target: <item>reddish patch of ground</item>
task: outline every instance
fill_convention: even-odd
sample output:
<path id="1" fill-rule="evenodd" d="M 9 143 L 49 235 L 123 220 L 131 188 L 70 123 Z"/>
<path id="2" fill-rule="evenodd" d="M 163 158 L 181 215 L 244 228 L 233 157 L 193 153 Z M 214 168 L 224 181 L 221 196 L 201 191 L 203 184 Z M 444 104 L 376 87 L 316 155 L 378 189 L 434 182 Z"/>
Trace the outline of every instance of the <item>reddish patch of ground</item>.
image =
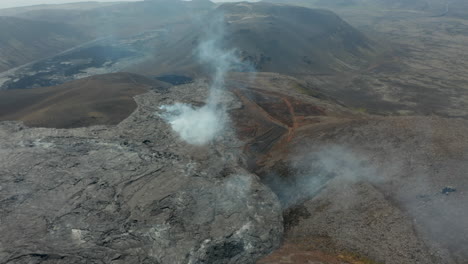
<path id="1" fill-rule="evenodd" d="M 252 89 L 232 89 L 233 93 L 242 101 L 244 107 L 239 110 L 234 111 L 231 115 L 237 129 L 239 137 L 246 142 L 245 152 L 252 160 L 251 169 L 262 165 L 258 163 L 268 157 L 268 153 L 272 147 L 278 144 L 287 144 L 294 136 L 297 129 L 302 126 L 308 123 L 304 118 L 312 116 L 321 116 L 325 115 L 325 110 L 292 97 L 283 95 L 278 93 L 251 88 Z"/>

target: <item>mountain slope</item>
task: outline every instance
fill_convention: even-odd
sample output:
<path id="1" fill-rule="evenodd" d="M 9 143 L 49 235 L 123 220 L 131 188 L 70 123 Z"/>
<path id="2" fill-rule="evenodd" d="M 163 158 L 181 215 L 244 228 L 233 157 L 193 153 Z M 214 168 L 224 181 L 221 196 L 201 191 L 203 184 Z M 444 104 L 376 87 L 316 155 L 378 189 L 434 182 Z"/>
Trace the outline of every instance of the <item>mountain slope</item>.
<path id="1" fill-rule="evenodd" d="M 431 16 L 443 16 L 447 15 L 452 16 L 460 16 L 460 14 L 466 14 L 466 5 L 465 1 L 459 0 L 449 0 L 445 1 L 431 0 L 263 0 L 263 2 L 277 3 L 295 5 L 318 8 L 328 8 L 333 10 L 350 7 L 359 8 L 363 10 L 369 9 L 379 11 L 405 11 L 422 13 L 426 13 Z"/>
<path id="2" fill-rule="evenodd" d="M 378 52 L 378 46 L 361 33 L 352 27 L 330 11 L 310 9 L 302 7 L 271 4 L 267 3 L 243 3 L 225 3 L 207 16 L 208 21 L 220 16 L 225 16 L 225 31 L 226 39 L 223 46 L 226 50 L 235 49 L 238 56 L 243 60 L 252 64 L 257 71 L 287 73 L 291 74 L 306 73 L 328 73 L 345 69 L 357 70 L 368 64 Z M 209 23 L 205 21 L 205 23 L 194 25 L 177 43 L 169 43 L 167 47 L 163 49 L 153 61 L 139 68 L 151 68 L 155 71 L 197 71 L 197 65 L 195 51 L 199 43 L 204 41 L 206 37 L 203 31 Z"/>
<path id="3" fill-rule="evenodd" d="M 73 27 L 60 23 L 54 23 L 29 20 L 12 17 L 0 17 L 0 49 L 0 72 L 26 63 L 58 53 L 83 42 L 87 39 L 82 33 Z"/>
<path id="4" fill-rule="evenodd" d="M 0 16 L 16 16 L 30 11 L 45 10 L 55 9 L 58 10 L 88 10 L 100 7 L 109 6 L 116 4 L 120 4 L 123 2 L 103 2 L 89 1 L 87 2 L 68 3 L 62 4 L 39 4 L 31 6 L 25 6 L 8 8 L 0 9 Z"/>
<path id="5" fill-rule="evenodd" d="M 176 22 L 201 12 L 212 9 L 214 3 L 207 1 L 193 1 L 171 0 L 154 0 L 150 1 L 127 2 L 110 5 L 96 5 L 92 8 L 84 10 L 76 9 L 55 9 L 49 8 L 28 11 L 16 14 L 16 16 L 24 18 L 29 18 L 37 20 L 72 24 L 79 27 L 86 32 L 96 37 L 101 37 L 107 35 L 132 34 L 145 30 L 159 28 L 163 25 Z"/>

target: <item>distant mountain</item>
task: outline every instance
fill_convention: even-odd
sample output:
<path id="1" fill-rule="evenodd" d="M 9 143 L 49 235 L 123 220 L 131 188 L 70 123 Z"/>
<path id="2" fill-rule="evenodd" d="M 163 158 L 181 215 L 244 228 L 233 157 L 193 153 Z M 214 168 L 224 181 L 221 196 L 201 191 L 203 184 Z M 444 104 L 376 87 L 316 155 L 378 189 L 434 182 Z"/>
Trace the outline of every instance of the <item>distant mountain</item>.
<path id="1" fill-rule="evenodd" d="M 367 64 L 378 52 L 378 46 L 372 41 L 330 11 L 291 6 L 266 3 L 225 3 L 207 15 L 207 25 L 212 18 L 221 14 L 225 16 L 225 23 L 226 37 L 224 45 L 226 49 L 236 49 L 237 54 L 242 60 L 251 63 L 257 71 L 286 73 L 290 74 L 305 73 L 328 73 L 345 69 L 359 69 Z M 201 41 L 205 40 L 204 31 L 205 25 L 194 25 L 177 43 L 169 43 L 167 47 L 161 50 L 153 61 L 141 66 L 138 70 L 155 71 L 159 72 L 182 71 L 195 72 L 199 70 L 194 52 Z"/>
<path id="2" fill-rule="evenodd" d="M 117 4 L 122 4 L 122 2 L 104 2 L 90 1 L 88 2 L 67 3 L 65 4 L 41 4 L 29 6 L 25 6 L 8 8 L 0 9 L 0 16 L 15 16 L 27 12 L 31 11 L 44 10 L 73 10 L 71 9 L 78 10 L 90 10 L 95 8 L 109 6 Z"/>
<path id="3" fill-rule="evenodd" d="M 444 16 L 446 15 L 467 18 L 466 14 L 468 13 L 468 4 L 463 0 L 449 0 L 445 1 L 433 0 L 262 0 L 263 2 L 298 5 L 302 6 L 318 8 L 328 8 L 334 10 L 338 8 L 354 7 L 359 8 L 380 8 L 380 10 L 409 11 L 427 12 L 430 16 Z"/>
<path id="4" fill-rule="evenodd" d="M 54 55 L 90 40 L 106 37 L 126 37 L 153 30 L 160 30 L 168 25 L 176 25 L 169 30 L 177 31 L 176 27 L 184 27 L 190 23 L 183 22 L 198 14 L 202 14 L 214 8 L 215 4 L 207 0 L 190 1 L 174 0 L 154 0 L 150 1 L 115 3 L 104 3 L 92 2 L 56 5 L 40 5 L 27 7 L 0 9 L 0 72 L 46 57 Z"/>
<path id="5" fill-rule="evenodd" d="M 56 22 L 72 24 L 81 28 L 86 32 L 96 37 L 105 35 L 134 34 L 139 31 L 157 28 L 169 23 L 173 23 L 182 19 L 210 9 L 216 5 L 209 1 L 193 1 L 171 0 L 153 0 L 149 1 L 127 2 L 117 4 L 105 5 L 90 4 L 86 8 L 48 8 L 29 10 L 15 15 L 19 17 L 45 21 Z"/>
<path id="6" fill-rule="evenodd" d="M 83 42 L 88 39 L 82 32 L 71 26 L 61 23 L 54 23 L 42 21 L 36 21 L 12 17 L 0 17 L 0 72 L 20 65 L 58 53 Z"/>
<path id="7" fill-rule="evenodd" d="M 386 7 L 401 8 L 427 8 L 429 4 L 429 1 L 423 0 L 263 0 L 263 2 L 277 3 L 290 4 L 308 4 L 316 6 L 340 6 L 363 5 L 385 5 Z"/>

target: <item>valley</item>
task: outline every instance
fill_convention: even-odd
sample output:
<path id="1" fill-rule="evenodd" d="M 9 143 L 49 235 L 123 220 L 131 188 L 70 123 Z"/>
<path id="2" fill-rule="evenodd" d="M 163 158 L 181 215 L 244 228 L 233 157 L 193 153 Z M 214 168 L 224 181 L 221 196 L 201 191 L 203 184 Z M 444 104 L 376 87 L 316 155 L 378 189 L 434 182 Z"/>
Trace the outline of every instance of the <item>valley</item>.
<path id="1" fill-rule="evenodd" d="M 5 71 L 29 62 L 35 60 L 50 56 L 82 43 L 90 39 L 74 27 L 56 23 L 42 22 L 33 21 L 14 17 L 0 17 L 0 30 L 3 36 L 0 42 L 0 50 L 1 54 L 0 65 L 0 72 Z"/>
<path id="2" fill-rule="evenodd" d="M 160 29 L 142 33 L 130 38 L 117 39 L 110 37 L 96 40 L 83 44 L 57 55 L 37 61 L 29 63 L 23 66 L 12 69 L 6 72 L 0 73 L 0 90 L 19 89 L 27 89 L 52 86 L 62 84 L 66 82 L 92 76 L 98 74 L 103 74 L 121 72 L 130 66 L 142 61 L 153 54 L 153 49 L 164 37 L 167 33 L 167 29 Z"/>

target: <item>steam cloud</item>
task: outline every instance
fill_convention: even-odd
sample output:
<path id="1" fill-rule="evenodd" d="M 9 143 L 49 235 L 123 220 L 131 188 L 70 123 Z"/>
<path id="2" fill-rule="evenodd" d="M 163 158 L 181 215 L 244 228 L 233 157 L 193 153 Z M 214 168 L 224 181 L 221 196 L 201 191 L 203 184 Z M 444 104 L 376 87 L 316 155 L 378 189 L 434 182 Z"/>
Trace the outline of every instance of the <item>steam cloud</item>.
<path id="1" fill-rule="evenodd" d="M 184 141 L 194 145 L 204 145 L 211 141 L 223 131 L 227 123 L 226 105 L 221 103 L 221 99 L 225 86 L 225 78 L 227 73 L 242 64 L 235 54 L 235 50 L 225 50 L 223 47 L 223 40 L 225 35 L 224 20 L 224 16 L 220 16 L 212 20 L 205 33 L 205 40 L 201 42 L 195 52 L 198 60 L 202 65 L 207 66 L 212 74 L 212 81 L 206 105 L 200 108 L 195 108 L 186 104 L 179 103 L 169 106 L 162 106 L 161 109 L 166 111 L 162 116 L 172 127 Z"/>
<path id="2" fill-rule="evenodd" d="M 176 104 L 167 106 L 162 106 L 161 109 L 167 111 L 162 116 L 171 126 L 173 130 L 177 132 L 182 139 L 187 142 L 194 145 L 203 145 L 207 143 L 217 136 L 223 129 L 226 121 L 226 117 L 224 117 L 224 112 L 218 112 L 209 104 L 201 108 L 196 109 L 189 105 L 177 103 Z"/>
<path id="3" fill-rule="evenodd" d="M 347 180 L 351 182 L 356 182 L 362 180 L 366 180 L 379 181 L 376 177 L 377 173 L 377 168 L 371 165 L 369 159 L 347 147 L 336 145 L 326 145 L 312 152 L 298 153 L 286 164 L 281 165 L 289 168 L 288 173 L 292 173 L 295 177 L 284 177 L 274 174 L 267 177 L 267 184 L 278 196 L 285 208 L 295 205 L 315 195 L 326 185 L 329 180 L 339 177 Z"/>

